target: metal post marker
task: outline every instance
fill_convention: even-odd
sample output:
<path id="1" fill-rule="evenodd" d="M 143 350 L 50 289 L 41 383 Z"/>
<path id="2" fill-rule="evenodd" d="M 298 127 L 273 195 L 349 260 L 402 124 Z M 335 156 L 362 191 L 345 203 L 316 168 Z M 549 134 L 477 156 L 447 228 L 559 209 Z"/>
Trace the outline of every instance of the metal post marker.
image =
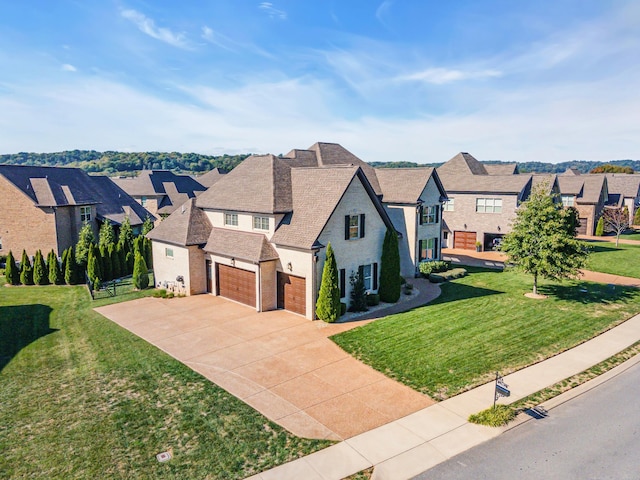
<path id="1" fill-rule="evenodd" d="M 499 375 L 499 372 L 496 372 L 495 388 L 494 393 L 494 400 L 493 407 L 495 410 L 496 402 L 499 397 L 510 397 L 510 391 L 507 384 L 503 382 L 503 377 Z"/>

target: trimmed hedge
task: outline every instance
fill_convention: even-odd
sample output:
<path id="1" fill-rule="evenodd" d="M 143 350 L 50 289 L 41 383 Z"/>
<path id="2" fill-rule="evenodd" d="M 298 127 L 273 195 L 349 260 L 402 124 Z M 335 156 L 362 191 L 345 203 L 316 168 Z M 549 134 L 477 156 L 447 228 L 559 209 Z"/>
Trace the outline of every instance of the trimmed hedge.
<path id="1" fill-rule="evenodd" d="M 448 261 L 423 261 L 419 263 L 419 270 L 423 277 L 428 278 L 429 274 L 444 272 L 450 269 L 452 263 Z"/>
<path id="2" fill-rule="evenodd" d="M 344 302 L 340 302 L 340 314 L 341 316 L 345 314 L 347 310 L 347 304 Z"/>
<path id="3" fill-rule="evenodd" d="M 380 302 L 380 295 L 378 294 L 371 294 L 371 293 L 366 295 L 366 300 L 367 306 L 375 306 L 379 304 Z"/>
<path id="4" fill-rule="evenodd" d="M 467 272 L 464 268 L 455 268 L 445 272 L 437 273 L 433 273 L 428 276 L 430 282 L 435 283 L 442 283 L 454 279 L 466 276 Z"/>

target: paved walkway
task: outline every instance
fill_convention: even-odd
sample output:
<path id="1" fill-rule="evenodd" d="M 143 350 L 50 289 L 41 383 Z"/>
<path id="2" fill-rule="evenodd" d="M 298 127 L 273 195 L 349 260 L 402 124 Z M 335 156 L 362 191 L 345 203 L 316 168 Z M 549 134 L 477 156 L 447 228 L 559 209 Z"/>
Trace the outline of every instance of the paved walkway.
<path id="1" fill-rule="evenodd" d="M 581 235 L 577 237 L 582 240 L 593 241 L 605 241 L 615 243 L 617 238 L 614 236 L 593 236 Z M 640 240 L 636 240 L 628 239 L 622 237 L 618 240 L 620 244 L 636 245 L 640 245 Z"/>
<path id="2" fill-rule="evenodd" d="M 353 358 L 334 344 L 328 337 L 353 328 L 390 313 L 424 304 L 439 295 L 440 288 L 428 282 L 417 281 L 416 288 L 419 292 L 390 307 L 381 306 L 377 310 L 345 323 L 327 324 L 321 321 L 312 322 L 300 316 L 283 311 L 256 313 L 254 309 L 217 297 L 206 295 L 169 299 L 146 298 L 97 308 L 98 312 L 159 348 L 250 405 L 268 418 L 300 437 L 340 440 L 349 438 L 419 410 L 434 403 L 432 399 L 391 379 Z"/>
<path id="3" fill-rule="evenodd" d="M 469 250 L 453 249 L 442 249 L 443 259 L 450 261 L 455 265 L 465 265 L 489 268 L 503 269 L 504 265 L 505 255 L 499 252 L 477 252 Z M 581 270 L 580 279 L 590 281 L 601 283 L 629 286 L 640 288 L 640 279 L 585 270 Z M 598 239 L 603 237 L 594 237 Z"/>
<path id="4" fill-rule="evenodd" d="M 493 402 L 493 382 L 459 395 L 310 455 L 251 477 L 255 480 L 295 480 L 303 478 L 310 480 L 338 480 L 375 465 L 373 480 L 383 480 L 408 479 L 466 450 L 500 434 L 510 427 L 492 428 L 471 424 L 466 421 L 469 415 L 490 407 Z M 640 340 L 640 314 L 628 321 L 581 345 L 542 362 L 508 375 L 504 379 L 511 392 L 511 397 L 500 399 L 499 403 L 510 403 L 580 372 L 604 360 Z M 579 394 L 590 386 L 586 385 L 544 404 L 549 407 L 564 400 L 567 396 Z M 601 382 L 605 379 L 597 379 L 593 382 Z"/>

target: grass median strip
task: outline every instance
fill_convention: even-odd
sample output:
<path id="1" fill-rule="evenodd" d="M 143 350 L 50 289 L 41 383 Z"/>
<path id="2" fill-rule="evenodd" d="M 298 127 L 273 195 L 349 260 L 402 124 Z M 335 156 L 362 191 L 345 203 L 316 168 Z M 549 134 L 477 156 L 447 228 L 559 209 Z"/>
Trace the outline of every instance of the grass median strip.
<path id="1" fill-rule="evenodd" d="M 640 342 L 637 342 L 628 348 L 588 369 L 553 385 L 532 394 L 508 405 L 497 405 L 495 409 L 492 407 L 469 417 L 469 422 L 490 426 L 501 426 L 506 425 L 520 413 L 531 409 L 546 401 L 587 382 L 603 374 L 621 364 L 640 353 Z"/>
<path id="2" fill-rule="evenodd" d="M 606 241 L 588 242 L 591 252 L 587 262 L 586 269 L 592 271 L 635 278 L 640 278 L 640 245 L 619 244 L 617 248 L 614 243 Z"/>
<path id="3" fill-rule="evenodd" d="M 428 305 L 382 319 L 332 337 L 335 342 L 349 353 L 387 375 L 439 401 L 491 380 L 496 371 L 506 374 L 554 355 L 585 341 L 640 312 L 640 289 L 575 281 L 559 283 L 543 282 L 538 290 L 550 297 L 545 300 L 532 300 L 523 295 L 531 289 L 531 278 L 511 271 L 504 272 L 469 267 L 469 276 L 443 284 L 441 296 Z"/>
<path id="4" fill-rule="evenodd" d="M 91 301 L 85 287 L 4 287 L 0 287 L 0 478 L 196 478 L 243 478 L 328 446 L 333 442 L 299 439 L 267 419 L 250 407 L 161 351 L 93 311 L 93 307 L 111 303 L 115 300 Z M 158 463 L 155 455 L 169 450 L 173 458 L 165 463 Z M 153 292 L 127 293 L 116 300 L 133 299 Z"/>

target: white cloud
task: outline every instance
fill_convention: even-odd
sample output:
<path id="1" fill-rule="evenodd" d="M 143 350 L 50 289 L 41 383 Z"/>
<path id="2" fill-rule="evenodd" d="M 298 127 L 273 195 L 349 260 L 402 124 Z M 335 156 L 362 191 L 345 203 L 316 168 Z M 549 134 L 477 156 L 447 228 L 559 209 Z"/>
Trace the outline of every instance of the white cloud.
<path id="1" fill-rule="evenodd" d="M 75 72 L 77 71 L 77 68 L 74 66 L 70 64 L 63 64 L 61 67 L 62 71 Z"/>
<path id="2" fill-rule="evenodd" d="M 178 48 L 189 48 L 189 44 L 184 34 L 180 33 L 173 33 L 170 29 L 156 26 L 154 20 L 135 10 L 131 9 L 125 9 L 121 11 L 121 16 L 130 21 L 136 25 L 139 30 L 153 38 L 161 41 Z"/>
<path id="3" fill-rule="evenodd" d="M 431 68 L 421 71 L 397 77 L 395 78 L 400 81 L 415 81 L 429 83 L 439 85 L 459 81 L 472 79 L 493 78 L 502 76 L 502 72 L 492 69 L 476 71 L 466 71 L 457 69 L 439 68 Z"/>
<path id="4" fill-rule="evenodd" d="M 258 5 L 260 9 L 267 13 L 268 17 L 273 19 L 286 20 L 287 18 L 287 13 L 274 7 L 274 5 L 270 2 L 262 2 Z"/>
<path id="5" fill-rule="evenodd" d="M 385 21 L 385 17 L 388 13 L 393 3 L 392 0 L 384 0 L 377 8 L 375 14 L 376 17 L 380 23 L 386 27 Z"/>

